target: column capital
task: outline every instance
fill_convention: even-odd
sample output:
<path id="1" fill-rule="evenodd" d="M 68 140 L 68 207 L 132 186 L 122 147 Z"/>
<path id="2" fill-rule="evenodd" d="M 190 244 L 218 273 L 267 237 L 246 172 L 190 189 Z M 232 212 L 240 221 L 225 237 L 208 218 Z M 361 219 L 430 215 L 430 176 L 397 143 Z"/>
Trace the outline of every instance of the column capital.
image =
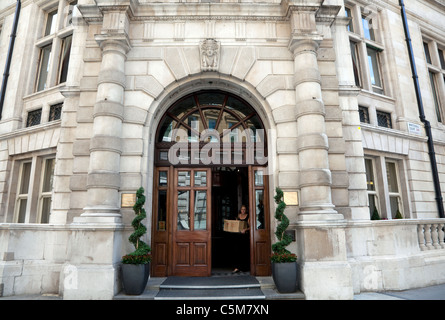
<path id="1" fill-rule="evenodd" d="M 114 51 L 119 53 L 125 56 L 130 51 L 131 47 L 130 41 L 127 35 L 123 33 L 114 34 L 110 33 L 104 34 L 96 34 L 95 37 L 96 42 L 98 43 L 103 52 Z"/>
<path id="2" fill-rule="evenodd" d="M 311 52 L 316 55 L 320 44 L 323 39 L 322 35 L 314 34 L 310 35 L 306 34 L 300 34 L 298 35 L 292 35 L 289 42 L 288 46 L 289 50 L 293 53 L 294 57 L 301 53 L 306 53 Z"/>

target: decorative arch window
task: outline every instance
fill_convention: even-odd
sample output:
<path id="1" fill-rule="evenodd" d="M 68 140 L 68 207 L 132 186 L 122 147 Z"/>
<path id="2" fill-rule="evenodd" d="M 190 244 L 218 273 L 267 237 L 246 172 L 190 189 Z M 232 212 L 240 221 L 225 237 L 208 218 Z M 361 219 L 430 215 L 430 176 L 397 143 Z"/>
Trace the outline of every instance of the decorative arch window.
<path id="1" fill-rule="evenodd" d="M 194 165 L 202 164 L 209 165 L 244 165 L 265 164 L 267 155 L 266 150 L 266 136 L 263 124 L 254 109 L 247 103 L 234 95 L 220 91 L 201 91 L 183 97 L 171 106 L 164 115 L 159 125 L 156 138 L 156 145 L 157 153 L 156 160 L 157 164 Z"/>

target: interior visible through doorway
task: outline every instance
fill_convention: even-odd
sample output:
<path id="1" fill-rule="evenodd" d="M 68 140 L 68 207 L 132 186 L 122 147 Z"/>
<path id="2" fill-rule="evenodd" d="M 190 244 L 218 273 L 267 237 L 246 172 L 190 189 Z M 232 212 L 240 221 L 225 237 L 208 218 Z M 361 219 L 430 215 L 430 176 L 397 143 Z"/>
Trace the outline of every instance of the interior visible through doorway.
<path id="1" fill-rule="evenodd" d="M 242 205 L 248 206 L 249 201 L 248 178 L 248 167 L 217 167 L 212 169 L 212 268 L 212 274 L 229 274 L 236 268 L 240 268 L 242 273 L 250 273 L 250 245 L 248 233 L 247 235 L 225 232 L 223 229 L 225 219 L 234 220 L 236 217 Z"/>

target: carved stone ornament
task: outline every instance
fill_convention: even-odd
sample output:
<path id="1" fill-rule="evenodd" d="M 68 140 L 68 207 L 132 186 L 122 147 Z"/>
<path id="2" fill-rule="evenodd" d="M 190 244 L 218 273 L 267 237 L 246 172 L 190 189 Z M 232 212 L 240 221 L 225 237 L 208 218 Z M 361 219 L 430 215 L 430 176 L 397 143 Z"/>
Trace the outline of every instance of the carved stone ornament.
<path id="1" fill-rule="evenodd" d="M 220 43 L 213 39 L 207 39 L 202 41 L 200 45 L 201 65 L 202 71 L 217 71 L 219 66 L 220 52 Z"/>

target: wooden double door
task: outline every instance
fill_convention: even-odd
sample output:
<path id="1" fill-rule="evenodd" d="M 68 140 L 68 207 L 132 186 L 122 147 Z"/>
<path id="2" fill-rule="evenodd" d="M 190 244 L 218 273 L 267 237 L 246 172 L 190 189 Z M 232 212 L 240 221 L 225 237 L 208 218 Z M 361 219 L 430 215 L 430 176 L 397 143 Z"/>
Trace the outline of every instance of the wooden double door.
<path id="1" fill-rule="evenodd" d="M 221 181 L 215 181 L 215 169 L 210 167 L 196 168 L 157 167 L 155 171 L 154 195 L 153 199 L 152 252 L 153 250 L 152 275 L 161 277 L 170 275 L 181 276 L 209 276 L 212 271 L 212 257 L 229 253 L 237 249 L 225 238 L 221 239 L 224 245 L 212 248 L 212 238 L 221 231 L 222 218 L 230 218 L 229 215 L 221 217 L 220 202 L 214 199 L 220 199 L 216 195 L 221 189 L 214 186 L 221 185 Z M 250 231 L 246 236 L 251 245 L 247 253 L 250 257 L 250 271 L 252 275 L 262 276 L 270 274 L 270 244 L 269 221 L 268 180 L 263 167 L 250 166 L 242 169 L 246 176 L 247 201 Z M 237 212 L 232 212 L 233 219 Z M 233 188 L 241 187 L 234 184 Z"/>

